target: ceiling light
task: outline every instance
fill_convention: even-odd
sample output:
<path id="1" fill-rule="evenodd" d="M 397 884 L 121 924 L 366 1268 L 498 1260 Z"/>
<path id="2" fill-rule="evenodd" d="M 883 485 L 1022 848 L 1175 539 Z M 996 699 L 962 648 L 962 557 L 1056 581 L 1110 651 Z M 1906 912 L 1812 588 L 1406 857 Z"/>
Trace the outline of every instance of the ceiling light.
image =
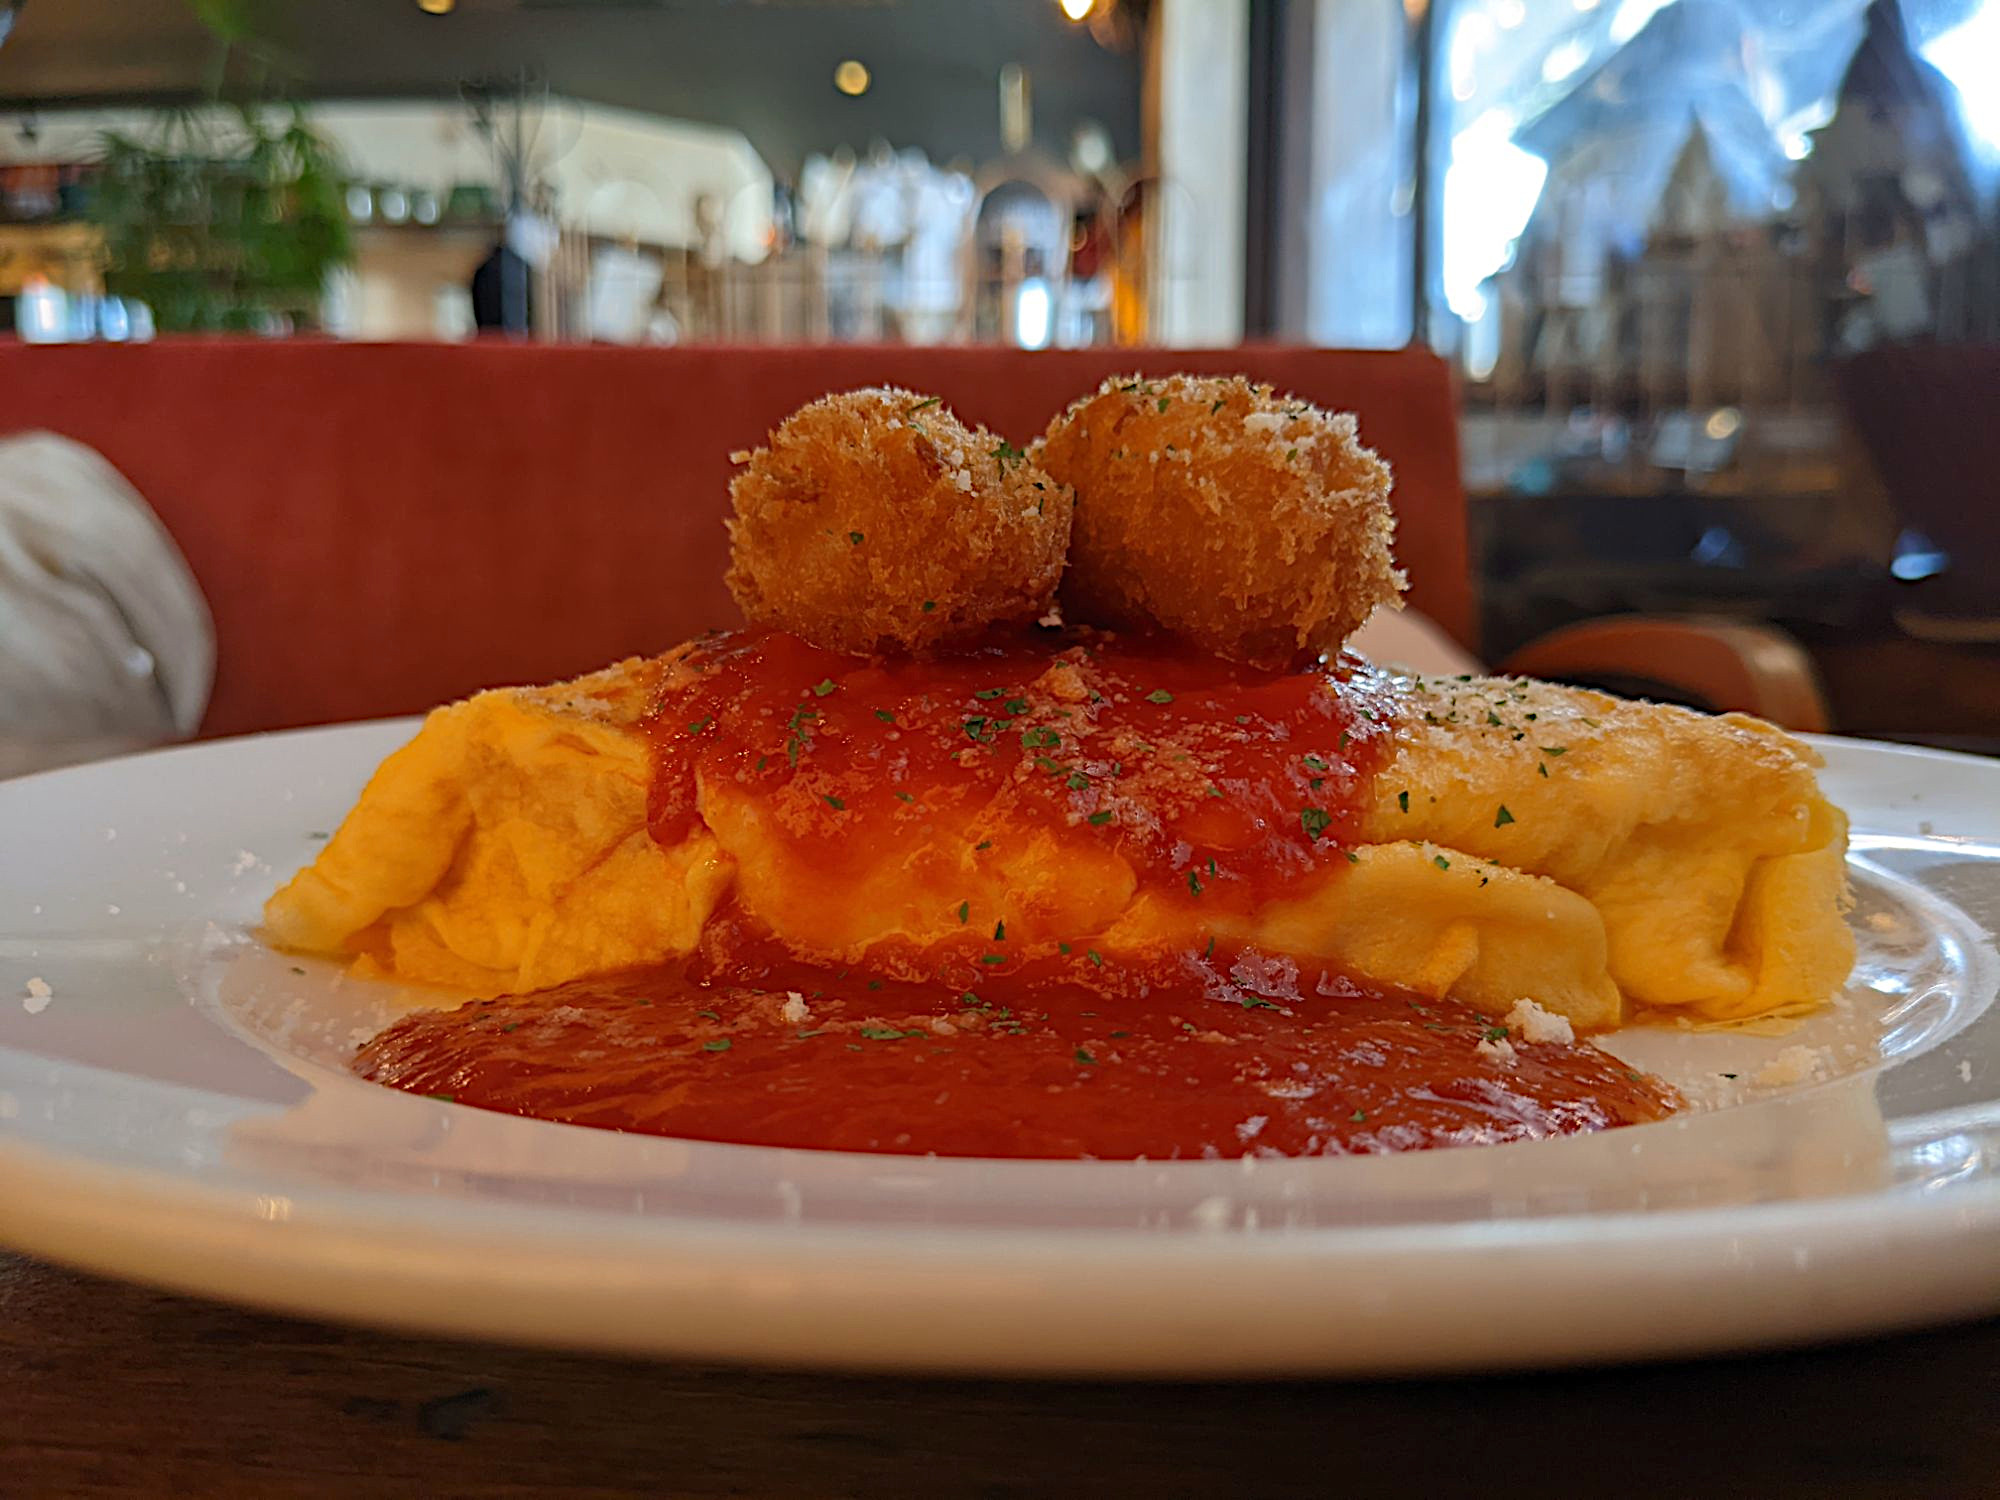
<path id="1" fill-rule="evenodd" d="M 1081 22 L 1087 18 L 1095 7 L 1096 0 L 1059 0 L 1062 9 L 1067 18 L 1073 22 Z"/>
<path id="2" fill-rule="evenodd" d="M 457 0 L 416 0 L 418 7 L 427 14 L 442 15 L 450 13 L 455 7 Z"/>
<path id="3" fill-rule="evenodd" d="M 871 75 L 866 66 L 857 60 L 847 59 L 839 63 L 834 71 L 833 79 L 836 89 L 847 96 L 858 96 L 866 92 L 871 83 Z"/>

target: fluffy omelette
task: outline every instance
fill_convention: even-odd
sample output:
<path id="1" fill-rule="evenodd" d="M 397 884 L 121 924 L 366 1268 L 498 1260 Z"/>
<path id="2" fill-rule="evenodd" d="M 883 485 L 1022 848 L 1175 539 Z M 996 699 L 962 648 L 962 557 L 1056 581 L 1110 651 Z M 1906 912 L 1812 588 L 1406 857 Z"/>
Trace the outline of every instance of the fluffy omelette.
<path id="1" fill-rule="evenodd" d="M 1044 455 L 962 429 L 930 399 L 877 391 L 808 408 L 779 430 L 738 488 L 738 598 L 775 601 L 749 632 L 714 635 L 559 686 L 489 691 L 433 712 L 413 740 L 385 760 L 323 852 L 267 903 L 267 929 L 284 948 L 349 957 L 364 971 L 486 995 L 518 994 L 688 956 L 727 910 L 810 962 L 921 974 L 936 955 L 974 955 L 990 933 L 1018 957 L 1084 954 L 1103 964 L 1226 945 L 1276 954 L 1496 1014 L 1525 997 L 1591 1031 L 1651 1013 L 1722 1022 L 1808 1010 L 1831 997 L 1853 962 L 1844 916 L 1846 820 L 1818 791 L 1813 750 L 1772 726 L 1513 678 L 1409 679 L 1314 653 L 1400 584 L 1387 559 L 1387 472 L 1341 424 L 1247 384 L 1178 381 L 1115 383 L 1059 420 Z M 1119 505 L 1145 515 L 1155 493 L 1074 465 L 1122 458 L 1177 401 L 1187 404 L 1153 466 L 1186 490 L 1194 513 L 1293 488 L 1243 524 L 1319 527 L 1257 549 L 1238 604 L 1160 634 L 1034 627 L 1053 597 L 1071 519 Z M 1172 546 L 1122 552 L 1115 526 L 1097 525 L 1092 578 L 1128 628 L 1134 600 L 1171 595 L 1181 562 Z M 984 496 L 989 508 L 963 592 L 911 543 Z M 1203 456 L 1202 412 L 1271 437 L 1250 470 L 1236 448 Z M 907 534 L 895 551 L 871 555 L 869 538 L 893 523 Z M 900 557 L 925 570 L 910 589 L 894 586 Z M 1320 535 L 1346 526 L 1361 540 L 1344 550 Z M 1091 424 L 1092 442 L 1069 441 L 1063 422 Z"/>
<path id="2" fill-rule="evenodd" d="M 1519 679 L 1315 678 L 1328 697 L 1361 692 L 1382 752 L 1352 788 L 1350 827 L 1312 839 L 1297 818 L 1272 833 L 1326 854 L 1254 882 L 1255 901 L 1226 902 L 1224 880 L 1135 849 L 1130 817 L 1091 821 L 1108 803 L 1096 777 L 1075 788 L 1035 763 L 1121 765 L 1114 786 L 1175 749 L 1129 750 L 1135 696 L 1094 705 L 1091 667 L 1054 652 L 1031 682 L 1002 684 L 1018 720 L 989 744 L 968 740 L 961 721 L 995 705 L 974 688 L 946 706 L 944 774 L 896 772 L 892 756 L 871 761 L 883 799 L 860 803 L 855 780 L 822 782 L 813 765 L 831 744 L 824 728 L 788 765 L 786 718 L 751 713 L 742 760 L 702 765 L 698 737 L 661 740 L 646 725 L 698 722 L 703 679 L 694 646 L 552 688 L 490 691 L 433 713 L 413 741 L 387 759 L 316 861 L 269 901 L 267 925 L 284 947 L 356 957 L 369 970 L 485 994 L 522 992 L 686 955 L 727 898 L 796 952 L 838 965 L 879 949 L 927 949 L 1007 921 L 1019 952 L 1088 946 L 1110 958 L 1234 940 L 1492 1011 L 1527 996 L 1590 1030 L 1618 1025 L 1636 1007 L 1724 1020 L 1811 1008 L 1834 992 L 1853 961 L 1841 912 L 1846 819 L 1818 793 L 1813 751 L 1769 725 L 1738 715 L 1714 717 Z M 822 716 L 877 664 L 833 658 L 804 665 L 785 686 Z M 662 841 L 648 816 L 658 757 L 693 778 L 696 817 Z M 1039 753 L 1041 724 L 1061 725 L 1060 759 Z M 1307 751 L 1298 758 L 1300 809 L 1312 798 Z M 983 779 L 957 763 L 959 754 L 992 763 Z M 1049 788 L 1052 798 L 1012 796 L 1017 783 Z M 1173 787 L 1138 792 L 1170 808 Z"/>

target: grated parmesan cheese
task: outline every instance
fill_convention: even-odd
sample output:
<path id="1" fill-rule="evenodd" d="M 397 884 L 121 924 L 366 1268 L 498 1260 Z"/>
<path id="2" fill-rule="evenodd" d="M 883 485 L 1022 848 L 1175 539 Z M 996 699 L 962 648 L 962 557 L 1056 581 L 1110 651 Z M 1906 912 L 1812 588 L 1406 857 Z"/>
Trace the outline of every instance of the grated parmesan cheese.
<path id="1" fill-rule="evenodd" d="M 1479 1054 L 1497 1060 L 1507 1066 L 1512 1066 L 1517 1058 L 1516 1049 L 1510 1040 L 1503 1038 L 1497 1039 L 1482 1039 L 1477 1045 L 1476 1049 Z"/>
<path id="2" fill-rule="evenodd" d="M 1761 1087 L 1785 1087 L 1820 1077 L 1825 1069 L 1825 1057 L 1819 1049 L 1796 1044 L 1784 1048 L 1752 1077 L 1752 1083 Z"/>
<path id="3" fill-rule="evenodd" d="M 1572 1044 L 1575 1040 L 1574 1028 L 1568 1018 L 1545 1010 L 1531 999 L 1521 998 L 1516 1001 L 1505 1017 L 1506 1026 L 1520 1033 L 1523 1041 L 1531 1044 L 1556 1042 Z"/>

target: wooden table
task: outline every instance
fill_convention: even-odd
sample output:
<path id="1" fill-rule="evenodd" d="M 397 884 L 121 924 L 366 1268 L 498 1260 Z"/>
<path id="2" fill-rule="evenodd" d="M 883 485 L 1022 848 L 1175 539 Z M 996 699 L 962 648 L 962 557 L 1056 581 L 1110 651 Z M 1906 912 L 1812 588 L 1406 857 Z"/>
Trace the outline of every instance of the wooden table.
<path id="1" fill-rule="evenodd" d="M 0 1255 L 0 1496 L 99 1496 L 857 1496 L 1370 1496 L 1494 1495 L 1969 1497 L 2000 1494 L 2000 1321 L 1811 1352 L 1683 1365 L 1440 1382 L 1141 1385 L 867 1378 L 683 1367 L 408 1338 L 238 1311 Z"/>

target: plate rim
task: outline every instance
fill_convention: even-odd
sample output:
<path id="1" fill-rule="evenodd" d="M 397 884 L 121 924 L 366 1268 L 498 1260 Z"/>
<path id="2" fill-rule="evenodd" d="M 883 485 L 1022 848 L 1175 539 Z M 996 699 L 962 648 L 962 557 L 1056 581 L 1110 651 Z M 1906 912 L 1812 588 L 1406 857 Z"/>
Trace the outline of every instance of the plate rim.
<path id="1" fill-rule="evenodd" d="M 2000 1180 L 1958 1185 L 1948 1192 L 1863 1192 L 1795 1202 L 1410 1226 L 1325 1227 L 1203 1233 L 796 1225 L 622 1219 L 590 1210 L 562 1209 L 494 1241 L 480 1233 L 498 1207 L 433 1200 L 415 1230 L 382 1207 L 389 1195 L 318 1184 L 310 1214 L 274 1217 L 251 1191 L 123 1166 L 75 1161 L 19 1145 L 0 1152 L 0 1233 L 22 1250 L 86 1270 L 273 1312 L 372 1325 L 393 1331 L 613 1354 L 829 1369 L 1094 1378 L 1344 1376 L 1545 1368 L 1781 1347 L 2000 1312 Z M 1572 1323 L 1553 1337 L 1496 1300 L 1491 1281 L 1527 1272 L 1550 1250 L 1593 1253 L 1571 1296 L 1600 1310 L 1624 1297 L 1623 1315 L 1580 1336 Z M 1163 1351 L 1157 1337 L 1123 1349 L 1111 1342 L 1182 1297 L 1212 1302 L 1204 1322 L 1235 1319 L 1233 1342 Z M 984 1310 L 954 1292 L 967 1280 L 1005 1283 L 1011 1294 Z M 1888 1255 L 1907 1273 L 1898 1296 L 1884 1299 L 1873 1286 Z M 1333 1328 L 1300 1347 L 1293 1323 L 1304 1317 Z M 966 1323 L 998 1337 L 953 1344 L 949 1334 Z M 821 1300 L 843 1304 L 838 1321 L 821 1321 Z M 1075 1348 L 1078 1333 L 1106 1339 L 1099 1351 Z M 1401 1284 L 1400 1297 L 1365 1279 L 1372 1273 Z M 930 1321 L 910 1320 L 913 1284 Z M 879 1323 L 876 1337 L 856 1339 L 855 1324 Z"/>
<path id="2" fill-rule="evenodd" d="M 1764 1347 L 2000 1309 L 2000 1179 L 1955 1183 L 1936 1193 L 1886 1187 L 1815 1199 L 1473 1221 L 1161 1232 L 1142 1228 L 809 1224 L 664 1215 L 633 1219 L 574 1205 L 474 1202 L 234 1168 L 222 1176 L 113 1162 L 32 1144 L 0 1124 L 0 1237 L 33 1253 L 100 1272 L 293 1313 L 441 1334 L 624 1353 L 853 1368 L 1070 1375 L 1353 1374 L 1526 1367 Z M 1520 1259 L 1556 1248 L 1597 1252 L 1594 1285 L 1648 1299 L 1679 1297 L 1680 1325 L 1638 1338 L 1626 1323 L 1558 1348 L 1529 1340 L 1512 1352 L 1446 1343 L 1448 1316 L 1486 1312 L 1487 1291 L 1431 1313 L 1423 1335 L 1397 1347 L 1377 1332 L 1261 1359 L 1224 1345 L 1126 1357 L 1049 1353 L 1047 1317 L 1087 1313 L 1047 1272 L 1126 1273 L 1142 1283 L 1181 1277 L 1187 1291 L 1230 1269 L 1257 1272 L 1253 1315 L 1267 1280 L 1334 1278 L 1309 1304 L 1315 1316 L 1345 1315 L 1364 1333 L 1381 1311 L 1337 1278 L 1374 1269 Z M 928 1276 L 976 1260 L 984 1274 L 1039 1277 L 1044 1324 L 1024 1319 L 1010 1348 L 943 1351 L 923 1332 L 856 1341 L 801 1309 L 801 1297 L 833 1283 L 898 1329 L 894 1299 L 856 1280 L 855 1264 L 888 1258 Z M 0 782 L 0 799 L 166 756 L 185 758 L 302 736 L 365 738 L 420 722 L 404 717 L 201 740 Z M 1717 1327 L 1696 1283 L 1731 1256 L 1766 1277 L 1801 1255 L 1780 1284 L 1807 1293 L 1807 1308 L 1735 1306 L 1745 1319 L 1735 1330 Z M 1837 736 L 1801 736 L 1823 751 L 1942 762 L 2000 780 L 2000 761 L 1958 752 Z M 1898 1244 L 1929 1280 L 1901 1300 L 1854 1305 L 1854 1280 Z M 473 1259 L 484 1281 L 505 1283 L 535 1307 L 469 1312 L 458 1297 Z M 592 1275 L 648 1300 L 653 1317 L 609 1320 Z M 1108 1309 L 1130 1319 L 1165 1292 L 1131 1288 Z M 721 1302 L 746 1325 L 716 1331 L 716 1276 L 736 1289 Z M 1258 1325 L 1275 1337 L 1301 1304 L 1287 1304 Z M 589 1312 L 567 1335 L 550 1321 L 565 1308 Z M 280 1215 L 269 1203 L 295 1184 L 306 1191 Z M 352 1273 L 366 1263 L 379 1278 L 356 1291 Z M 790 1292 L 755 1285 L 791 1275 Z M 534 1269 L 558 1250 L 561 1268 Z"/>

